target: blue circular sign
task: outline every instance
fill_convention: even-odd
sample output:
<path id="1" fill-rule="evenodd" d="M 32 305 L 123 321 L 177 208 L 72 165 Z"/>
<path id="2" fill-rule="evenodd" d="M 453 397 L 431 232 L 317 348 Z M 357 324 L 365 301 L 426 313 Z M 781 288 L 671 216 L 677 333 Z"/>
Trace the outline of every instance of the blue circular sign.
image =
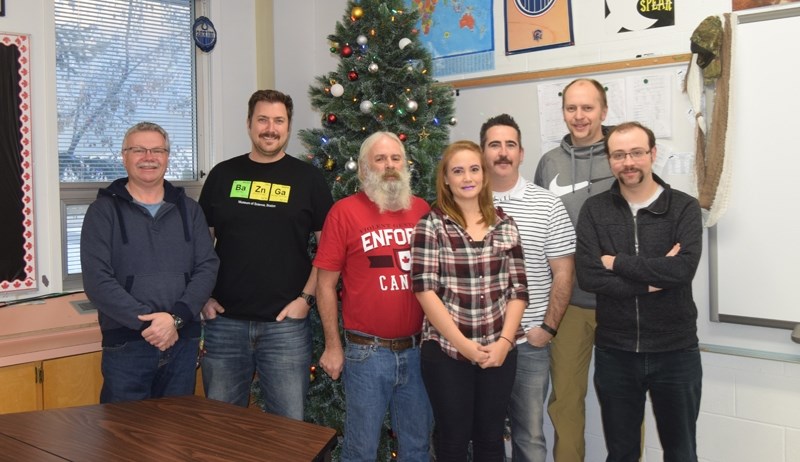
<path id="1" fill-rule="evenodd" d="M 204 52 L 210 52 L 214 47 L 217 40 L 217 32 L 212 22 L 206 16 L 200 16 L 195 20 L 193 27 L 193 35 L 196 46 Z"/>

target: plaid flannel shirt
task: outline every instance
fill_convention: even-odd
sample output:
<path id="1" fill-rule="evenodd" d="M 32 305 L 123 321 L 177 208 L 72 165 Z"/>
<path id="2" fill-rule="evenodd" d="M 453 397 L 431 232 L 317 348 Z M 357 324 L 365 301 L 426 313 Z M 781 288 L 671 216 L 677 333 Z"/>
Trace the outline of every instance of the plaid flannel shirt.
<path id="1" fill-rule="evenodd" d="M 468 338 L 484 345 L 497 341 L 501 336 L 508 300 L 519 299 L 528 304 L 527 282 L 524 265 L 524 255 L 516 225 L 512 218 L 497 208 L 498 220 L 490 229 L 482 242 L 474 242 L 466 231 L 438 208 L 434 208 L 430 213 L 424 216 L 415 228 L 412 247 L 412 281 L 414 293 L 431 290 L 439 296 L 461 332 Z M 451 343 L 441 335 L 425 317 L 423 322 L 422 339 L 437 341 L 444 352 L 453 358 L 466 361 Z M 516 334 L 516 339 L 525 334 L 520 327 Z"/>

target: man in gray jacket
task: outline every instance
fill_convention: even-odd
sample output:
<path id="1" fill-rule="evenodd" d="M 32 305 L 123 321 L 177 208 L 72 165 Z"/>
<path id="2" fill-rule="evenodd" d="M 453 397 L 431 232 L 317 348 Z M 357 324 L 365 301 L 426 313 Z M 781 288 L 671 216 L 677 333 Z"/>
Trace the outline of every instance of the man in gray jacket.
<path id="1" fill-rule="evenodd" d="M 702 380 L 702 371 L 696 327 L 697 311 L 692 294 L 692 283 L 702 252 L 702 219 L 698 201 L 687 194 L 673 189 L 651 171 L 657 152 L 653 131 L 636 122 L 627 122 L 610 129 L 605 142 L 609 165 L 616 180 L 610 190 L 587 199 L 579 215 L 577 231 L 576 271 L 580 288 L 596 294 L 595 385 L 599 402 L 609 462 L 635 462 L 641 457 L 641 427 L 647 394 L 649 390 L 665 462 L 696 462 L 696 422 L 699 414 Z"/>
<path id="2" fill-rule="evenodd" d="M 104 379 L 100 399 L 102 403 L 191 394 L 194 392 L 200 333 L 200 312 L 210 295 L 215 283 L 219 263 L 202 209 L 179 188 L 164 180 L 170 148 L 168 135 L 159 125 L 142 121 L 128 130 L 123 141 L 122 158 L 128 177 L 119 179 L 99 191 L 97 198 L 88 209 L 83 222 L 80 250 L 84 288 L 87 295 L 97 309 L 103 348 L 101 366 Z"/>

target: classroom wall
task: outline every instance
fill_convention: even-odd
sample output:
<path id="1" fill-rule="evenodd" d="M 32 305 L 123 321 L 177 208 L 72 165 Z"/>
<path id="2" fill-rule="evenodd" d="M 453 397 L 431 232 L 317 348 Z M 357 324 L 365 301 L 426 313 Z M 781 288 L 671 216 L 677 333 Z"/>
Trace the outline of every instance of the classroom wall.
<path id="1" fill-rule="evenodd" d="M 800 462 L 800 364 L 711 353 L 703 353 L 704 391 L 698 434 L 700 460 L 704 462 Z M 50 0 L 6 0 L 7 17 L 0 18 L 0 31 L 31 34 L 32 108 L 38 270 L 49 277 L 50 286 L 38 292 L 47 293 L 60 290 L 60 266 L 59 205 L 55 97 L 52 4 Z M 254 46 L 256 34 L 255 2 L 264 0 L 224 0 L 205 0 L 204 4 L 219 33 L 218 45 L 208 58 L 213 63 L 207 77 L 212 79 L 208 111 L 211 117 L 212 157 L 216 161 L 246 152 L 250 146 L 245 130 L 246 102 L 256 85 L 256 61 L 260 45 Z M 327 35 L 333 31 L 335 21 L 343 16 L 347 0 L 316 0 L 302 2 L 274 1 L 275 86 L 295 97 L 296 105 L 293 133 L 302 128 L 318 127 L 320 115 L 313 111 L 305 96 L 315 76 L 333 69 L 337 61 L 328 51 Z M 665 54 L 689 52 L 688 34 L 704 16 L 730 10 L 730 0 L 676 0 L 679 26 L 654 33 L 652 41 L 636 37 L 625 43 L 620 40 L 606 39 L 598 46 L 583 45 L 579 48 L 542 51 L 498 59 L 498 71 L 520 71 L 628 59 L 641 52 Z M 587 462 L 603 461 L 605 457 L 597 400 L 591 388 L 587 403 Z M 603 3 L 596 0 L 572 0 L 577 42 L 591 41 L 597 26 L 598 6 Z M 652 415 L 648 408 L 644 462 L 663 460 Z M 708 271 L 704 260 L 695 280 L 695 297 L 702 317 L 708 310 Z M 495 10 L 498 50 L 502 50 L 502 2 L 495 1 Z M 300 154 L 303 149 L 294 137 L 289 153 Z M 747 326 L 740 326 L 740 335 L 747 336 Z M 548 422 L 548 442 L 552 445 L 552 433 Z"/>
<path id="2" fill-rule="evenodd" d="M 800 462 L 800 364 L 795 363 L 703 352 L 702 357 L 704 370 L 703 397 L 698 425 L 698 453 L 701 462 Z M 633 59 L 637 54 L 671 55 L 690 52 L 690 34 L 706 16 L 731 11 L 731 0 L 676 1 L 676 26 L 654 31 L 631 33 L 624 36 L 607 35 L 598 19 L 602 16 L 603 2 L 595 0 L 572 0 L 576 46 L 509 56 L 504 56 L 503 1 L 494 1 L 496 61 L 498 73 L 516 73 Z M 275 2 L 276 65 L 276 87 L 294 96 L 297 107 L 293 131 L 320 126 L 320 117 L 303 98 L 316 76 L 334 69 L 339 60 L 328 51 L 327 35 L 334 31 L 335 22 L 344 16 L 347 0 L 316 0 L 312 2 Z M 602 462 L 606 456 L 596 396 L 590 385 L 587 401 L 587 462 Z M 694 292 L 701 318 L 700 339 L 722 335 L 706 320 L 709 307 L 708 265 L 706 252 L 695 279 Z M 644 462 L 655 462 L 663 459 L 652 412 L 647 406 Z M 458 126 L 451 133 L 478 139 L 478 127 Z M 745 337 L 753 331 L 746 326 L 735 326 L 734 330 L 726 329 L 733 336 Z M 538 149 L 528 148 L 526 163 L 534 167 L 539 157 Z M 487 76 L 487 72 L 447 77 L 446 81 Z M 303 147 L 295 140 L 290 145 L 290 152 L 303 153 Z M 758 334 L 789 336 L 788 331 L 774 330 Z M 297 23 L 285 18 L 304 18 L 307 27 L 297 27 Z M 547 421 L 548 446 L 552 446 L 552 428 Z M 513 115 L 521 109 L 510 105 L 506 111 Z M 527 134 L 532 129 L 522 126 Z"/>

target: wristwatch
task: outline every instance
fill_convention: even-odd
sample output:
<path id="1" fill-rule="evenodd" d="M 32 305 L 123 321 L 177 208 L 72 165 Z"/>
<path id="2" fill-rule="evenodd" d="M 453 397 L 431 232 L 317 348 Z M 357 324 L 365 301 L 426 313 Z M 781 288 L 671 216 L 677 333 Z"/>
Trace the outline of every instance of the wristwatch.
<path id="1" fill-rule="evenodd" d="M 183 319 L 176 315 L 172 314 L 171 315 L 174 321 L 174 327 L 175 325 L 176 330 L 180 329 L 183 327 L 185 323 Z"/>
<path id="2" fill-rule="evenodd" d="M 313 306 L 316 302 L 316 297 L 313 295 L 308 294 L 304 292 L 301 292 L 298 296 L 298 298 L 300 298 L 304 299 L 309 306 Z"/>

